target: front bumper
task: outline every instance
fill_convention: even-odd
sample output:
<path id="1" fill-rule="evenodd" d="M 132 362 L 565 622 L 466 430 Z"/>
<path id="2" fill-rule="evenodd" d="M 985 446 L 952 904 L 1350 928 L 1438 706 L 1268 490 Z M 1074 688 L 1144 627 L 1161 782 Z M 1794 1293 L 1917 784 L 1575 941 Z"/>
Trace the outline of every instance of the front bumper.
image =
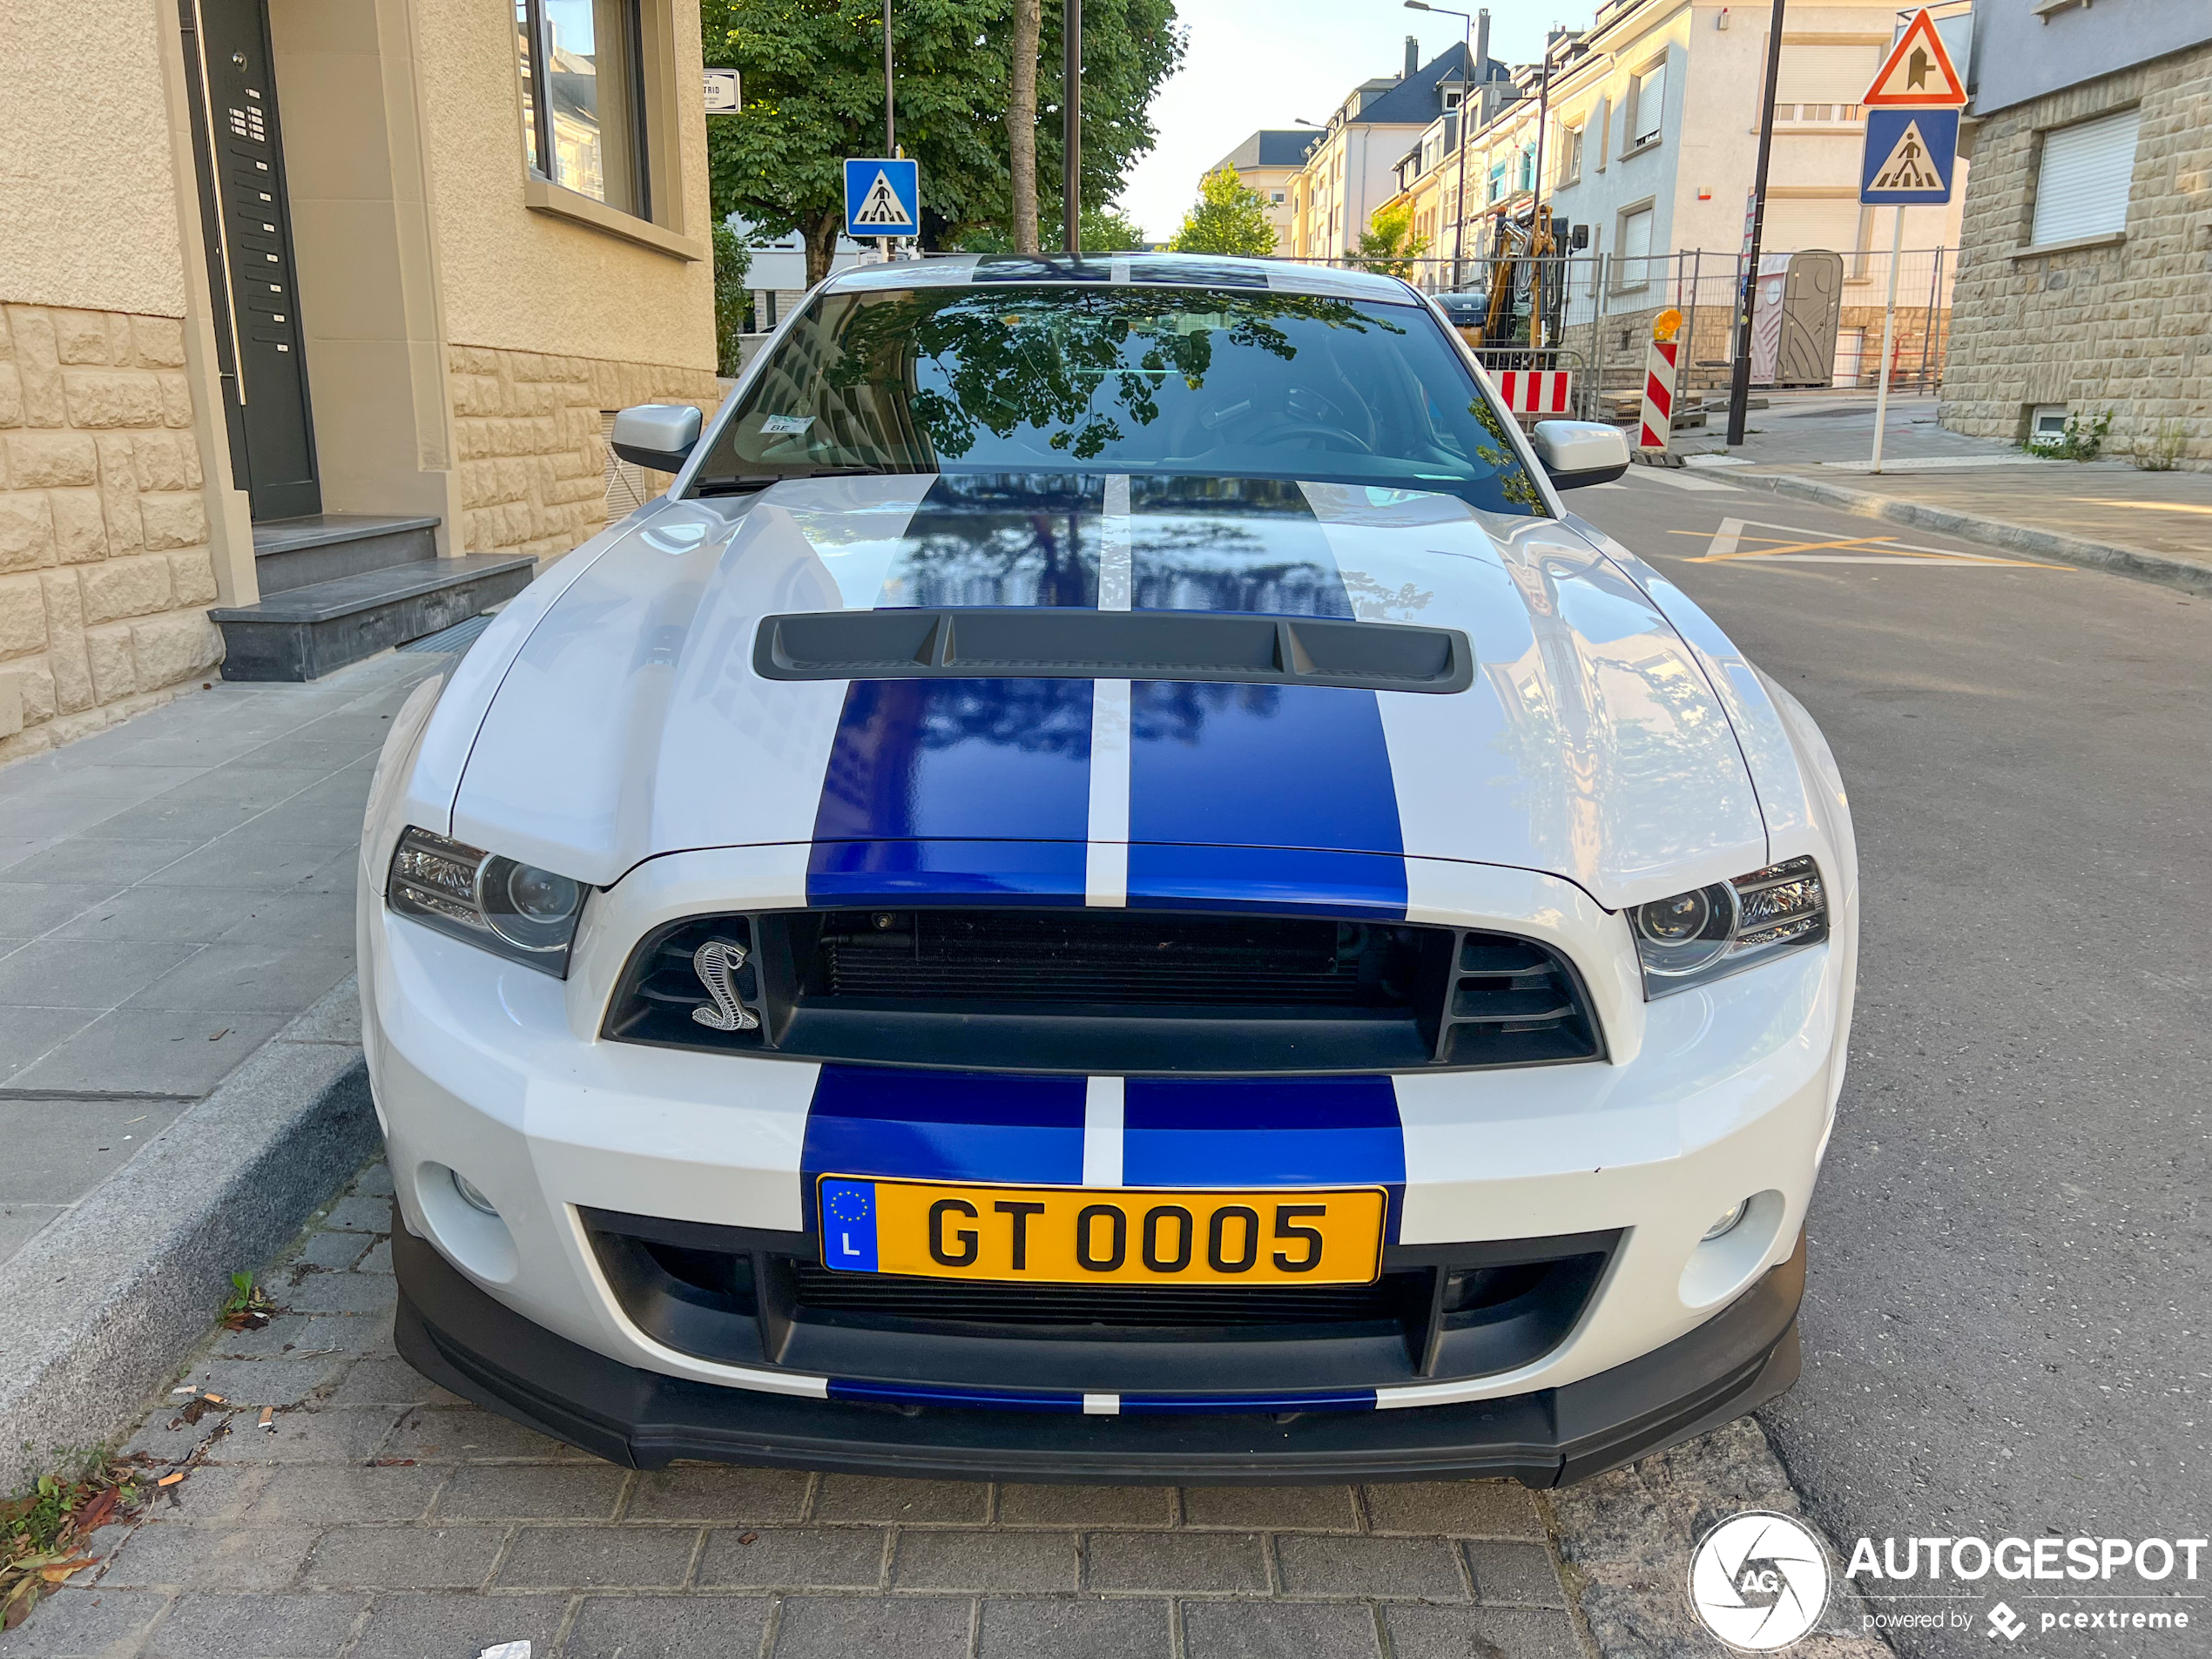
<path id="1" fill-rule="evenodd" d="M 1743 1415 L 1792 1386 L 1801 1366 L 1796 1318 L 1806 1277 L 1804 1241 L 1719 1314 L 1662 1347 L 1580 1381 L 1514 1395 L 1423 1408 L 1275 1415 L 1097 1416 L 937 1407 L 902 1410 L 707 1384 L 631 1366 L 573 1343 L 524 1318 L 476 1287 L 395 1217 L 393 1240 L 399 1291 L 395 1338 L 400 1352 L 430 1379 L 481 1406 L 619 1464 L 655 1469 L 680 1458 L 913 1477 L 1079 1482 L 1300 1483 L 1427 1478 L 1512 1478 L 1535 1488 L 1566 1484 L 1633 1460 Z"/>

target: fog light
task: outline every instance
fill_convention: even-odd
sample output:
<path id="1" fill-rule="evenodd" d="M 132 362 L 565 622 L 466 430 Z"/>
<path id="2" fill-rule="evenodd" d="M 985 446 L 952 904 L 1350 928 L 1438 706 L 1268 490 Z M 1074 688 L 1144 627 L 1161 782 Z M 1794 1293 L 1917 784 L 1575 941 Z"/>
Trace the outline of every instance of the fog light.
<path id="1" fill-rule="evenodd" d="M 456 1170 L 452 1172 L 452 1184 L 462 1200 L 474 1209 L 486 1215 L 496 1217 L 498 1212 L 495 1204 L 483 1192 Z M 1740 1215 L 1742 1208 L 1740 1204 L 1734 1215 Z M 1728 1224 L 1734 1224 L 1732 1217 Z"/>
<path id="2" fill-rule="evenodd" d="M 1747 1198 L 1739 1201 L 1723 1214 L 1704 1232 L 1702 1242 L 1710 1242 L 1728 1234 L 1740 1224 L 1748 1211 L 1750 1200 Z M 471 1190 L 464 1187 L 464 1197 Z"/>

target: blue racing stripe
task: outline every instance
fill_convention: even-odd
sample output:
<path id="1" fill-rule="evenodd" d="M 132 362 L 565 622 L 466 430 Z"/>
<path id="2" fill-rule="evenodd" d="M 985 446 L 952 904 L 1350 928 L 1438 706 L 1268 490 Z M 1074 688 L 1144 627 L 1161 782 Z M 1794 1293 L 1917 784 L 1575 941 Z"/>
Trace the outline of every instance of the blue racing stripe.
<path id="1" fill-rule="evenodd" d="M 1127 1186 L 1255 1187 L 1283 1185 L 1402 1185 L 1406 1179 L 1404 1145 L 1393 1083 L 1388 1076 L 1262 1078 L 1129 1078 L 1124 1086 L 1123 1170 Z"/>
<path id="2" fill-rule="evenodd" d="M 894 1404 L 1081 1414 L 1084 1404 L 1081 1393 L 982 1390 L 948 1386 L 883 1383 L 831 1378 L 826 1381 L 829 1399 Z"/>
<path id="3" fill-rule="evenodd" d="M 926 902 L 1011 899 L 1025 904 L 1082 905 L 1086 892 L 1086 850 L 1081 841 L 894 840 L 815 843 L 810 852 L 807 891 L 810 905 L 908 905 Z"/>
<path id="4" fill-rule="evenodd" d="M 1119 1410 L 1123 1415 L 1266 1413 L 1374 1409 L 1377 1391 L 1369 1387 L 1305 1394 L 1190 1395 L 1121 1395 Z"/>
<path id="5" fill-rule="evenodd" d="M 1399 858 L 1298 848 L 1136 844 L 1130 847 L 1127 869 L 1127 902 L 1131 908 L 1290 913 L 1366 919 L 1404 919 L 1407 891 L 1404 861 Z"/>
<path id="6" fill-rule="evenodd" d="M 897 1068 L 825 1065 L 819 1073 L 806 1125 L 800 1163 L 811 1211 L 815 1177 L 825 1173 L 993 1183 L 1079 1185 L 1082 1179 L 1086 1079 L 901 1069 Z"/>

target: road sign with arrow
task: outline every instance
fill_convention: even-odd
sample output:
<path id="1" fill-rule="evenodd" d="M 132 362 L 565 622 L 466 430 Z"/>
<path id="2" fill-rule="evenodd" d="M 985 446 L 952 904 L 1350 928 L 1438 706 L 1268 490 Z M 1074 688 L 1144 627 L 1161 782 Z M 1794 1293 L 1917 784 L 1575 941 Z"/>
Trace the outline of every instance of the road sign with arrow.
<path id="1" fill-rule="evenodd" d="M 920 204 L 917 160 L 899 158 L 846 158 L 844 164 L 846 234 L 855 239 L 912 238 L 919 233 Z"/>
<path id="2" fill-rule="evenodd" d="M 1916 12 L 1882 64 L 1862 103 L 1869 107 L 1963 107 L 1968 100 L 1965 84 L 1952 64 L 1927 10 Z"/>

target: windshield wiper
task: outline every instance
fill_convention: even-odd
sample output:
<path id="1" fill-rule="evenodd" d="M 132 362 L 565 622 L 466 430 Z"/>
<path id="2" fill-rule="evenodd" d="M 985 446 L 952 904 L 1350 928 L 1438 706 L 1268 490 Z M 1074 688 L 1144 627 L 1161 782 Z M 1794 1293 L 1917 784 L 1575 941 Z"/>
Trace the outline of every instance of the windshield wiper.
<path id="1" fill-rule="evenodd" d="M 792 479 L 881 475 L 914 471 L 918 469 L 860 466 L 816 468 L 774 474 L 736 475 L 694 480 L 693 495 L 705 496 L 752 493 Z"/>

